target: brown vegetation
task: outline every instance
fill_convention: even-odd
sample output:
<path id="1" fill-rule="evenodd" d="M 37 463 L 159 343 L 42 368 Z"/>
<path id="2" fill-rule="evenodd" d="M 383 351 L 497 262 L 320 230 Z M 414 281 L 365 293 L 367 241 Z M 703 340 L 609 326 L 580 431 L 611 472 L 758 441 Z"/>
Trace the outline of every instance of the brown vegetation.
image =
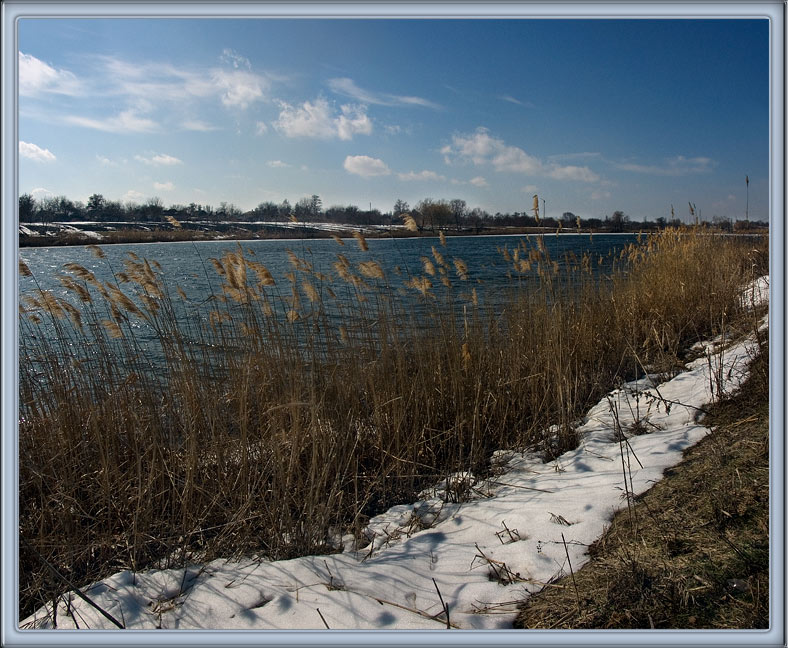
<path id="1" fill-rule="evenodd" d="M 262 262 L 238 245 L 205 266 L 215 293 L 207 300 L 168 283 L 156 265 L 131 255 L 105 282 L 83 267 L 68 263 L 61 278 L 69 300 L 41 290 L 21 296 L 19 468 L 20 474 L 20 613 L 23 617 L 64 588 L 42 565 L 42 556 L 76 584 L 120 570 L 246 553 L 276 558 L 336 550 L 338 535 L 349 530 L 359 536 L 367 518 L 455 471 L 483 471 L 493 449 L 540 447 L 549 455 L 573 446 L 575 421 L 619 378 L 632 376 L 648 365 L 671 371 L 678 353 L 694 340 L 722 331 L 737 311 L 740 287 L 755 275 L 752 240 L 719 239 L 671 230 L 624 249 L 608 278 L 599 278 L 594 257 L 551 259 L 541 239 L 500 250 L 512 287 L 506 303 L 491 310 L 478 297 L 472 269 L 451 254 L 451 240 L 434 249 L 418 275 L 386 274 L 373 259 L 354 265 L 339 250 L 330 276 L 314 268 L 309 258 L 291 254 L 291 270 L 284 279 L 274 278 Z M 164 364 L 152 371 L 139 341 L 140 328 L 154 335 L 163 350 Z M 562 431 L 558 444 L 545 447 L 541 431 L 558 422 Z M 46 323 L 55 334 L 41 335 Z"/>

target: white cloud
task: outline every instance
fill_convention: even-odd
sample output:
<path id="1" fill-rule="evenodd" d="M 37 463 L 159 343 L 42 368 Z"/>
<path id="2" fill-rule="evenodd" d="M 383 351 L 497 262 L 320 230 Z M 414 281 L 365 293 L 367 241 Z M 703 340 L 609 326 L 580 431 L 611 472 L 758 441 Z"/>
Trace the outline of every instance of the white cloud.
<path id="1" fill-rule="evenodd" d="M 94 55 L 78 78 L 67 70 L 57 69 L 29 54 L 19 53 L 20 95 L 34 97 L 53 93 L 94 99 L 92 111 L 65 115 L 51 104 L 40 106 L 42 118 L 110 133 L 151 133 L 161 131 L 163 124 L 179 130 L 203 132 L 218 130 L 216 126 L 199 119 L 194 111 L 202 103 L 214 100 L 231 109 L 244 109 L 266 98 L 274 76 L 252 72 L 250 61 L 227 49 L 216 66 L 192 66 L 176 65 L 163 61 L 130 61 L 110 56 Z M 160 121 L 152 115 L 164 114 Z M 102 106 L 115 106 L 108 109 Z"/>
<path id="2" fill-rule="evenodd" d="M 19 152 L 20 156 L 39 162 L 53 162 L 56 160 L 56 156 L 52 152 L 47 149 L 43 149 L 36 145 L 28 142 L 20 141 L 19 144 Z"/>
<path id="3" fill-rule="evenodd" d="M 281 111 L 278 120 L 274 123 L 274 127 L 288 137 L 312 137 L 324 139 L 329 139 L 336 136 L 337 131 L 328 104 L 325 100 L 319 99 L 314 103 L 307 101 L 300 107 L 295 107 L 285 103 L 280 104 Z"/>
<path id="4" fill-rule="evenodd" d="M 481 176 L 476 176 L 469 181 L 469 183 L 477 187 L 484 187 L 488 186 L 488 184 L 485 178 Z"/>
<path id="5" fill-rule="evenodd" d="M 148 158 L 138 155 L 134 156 L 136 160 L 152 166 L 172 166 L 182 164 L 182 160 L 170 155 L 161 153 Z"/>
<path id="6" fill-rule="evenodd" d="M 424 170 L 417 173 L 413 171 L 406 173 L 398 173 L 399 179 L 405 181 L 444 181 L 446 180 L 445 176 L 437 174 L 436 172 L 428 170 Z"/>
<path id="7" fill-rule="evenodd" d="M 611 193 L 609 191 L 601 190 L 596 190 L 591 193 L 591 200 L 599 200 L 609 198 L 611 197 Z"/>
<path id="8" fill-rule="evenodd" d="M 587 167 L 563 166 L 553 162 L 546 164 L 536 157 L 530 155 L 519 147 L 508 145 L 501 139 L 490 135 L 488 129 L 480 127 L 472 134 L 456 134 L 452 136 L 452 143 L 440 149 L 446 164 L 469 163 L 475 166 L 491 166 L 495 171 L 547 176 L 557 179 L 587 182 L 596 182 L 601 178 Z"/>
<path id="9" fill-rule="evenodd" d="M 635 163 L 614 163 L 615 167 L 622 170 L 653 175 L 668 176 L 678 176 L 687 174 L 702 173 L 708 173 L 716 166 L 716 162 L 710 158 L 706 157 L 698 157 L 688 158 L 681 155 L 666 159 L 662 165 L 646 165 Z"/>
<path id="10" fill-rule="evenodd" d="M 175 188 L 173 183 L 170 181 L 162 183 L 158 182 L 153 182 L 154 189 L 160 191 L 171 191 Z"/>
<path id="11" fill-rule="evenodd" d="M 595 182 L 599 180 L 599 176 L 587 167 L 571 166 L 562 166 L 554 165 L 549 170 L 547 174 L 549 177 L 560 180 L 573 180 L 590 183 Z"/>
<path id="12" fill-rule="evenodd" d="M 128 190 L 122 197 L 123 201 L 133 202 L 137 202 L 142 201 L 145 197 L 145 195 L 135 190 Z"/>
<path id="13" fill-rule="evenodd" d="M 597 152 L 572 152 L 568 153 L 556 154 L 548 156 L 548 159 L 552 161 L 563 160 L 569 160 L 584 159 L 597 158 L 601 157 L 601 153 Z"/>
<path id="14" fill-rule="evenodd" d="M 103 131 L 117 133 L 149 133 L 157 131 L 159 128 L 157 123 L 150 119 L 138 116 L 135 111 L 130 109 L 122 112 L 116 116 L 103 119 L 95 119 L 77 116 L 66 116 L 65 121 L 76 125 Z"/>
<path id="15" fill-rule="evenodd" d="M 446 163 L 451 165 L 454 161 L 469 162 L 478 166 L 490 164 L 497 171 L 507 171 L 527 173 L 535 173 L 541 171 L 542 165 L 538 159 L 529 155 L 520 148 L 506 145 L 503 140 L 491 136 L 487 128 L 479 127 L 475 133 L 464 135 L 453 135 L 451 144 L 440 149 Z"/>
<path id="16" fill-rule="evenodd" d="M 30 190 L 30 195 L 37 200 L 45 200 L 43 199 L 54 197 L 54 193 L 44 188 L 38 187 L 40 188 L 34 188 L 31 192 Z"/>
<path id="17" fill-rule="evenodd" d="M 111 133 L 151 133 L 161 130 L 160 125 L 147 114 L 165 107 L 168 115 L 168 125 L 180 130 L 204 132 L 218 129 L 214 126 L 198 119 L 184 117 L 185 107 L 192 109 L 196 104 L 195 99 L 218 100 L 227 108 L 244 109 L 256 102 L 265 99 L 274 76 L 253 72 L 248 59 L 226 49 L 221 58 L 222 64 L 208 67 L 176 65 L 160 61 L 129 61 L 110 56 L 95 55 L 79 78 L 67 70 L 57 69 L 29 54 L 19 53 L 20 95 L 37 97 L 46 93 L 95 98 L 95 109 L 110 102 L 120 112 L 65 115 L 54 112 L 44 116 L 52 120 Z M 54 111 L 50 106 L 41 110 Z"/>
<path id="18" fill-rule="evenodd" d="M 372 131 L 372 123 L 365 113 L 363 107 L 344 105 L 341 108 L 342 113 L 336 120 L 338 137 L 343 140 L 350 140 L 354 134 L 370 134 Z"/>
<path id="19" fill-rule="evenodd" d="M 287 163 L 280 160 L 271 160 L 266 163 L 268 167 L 275 168 L 287 168 L 291 167 L 291 165 Z"/>
<path id="20" fill-rule="evenodd" d="M 242 67 L 247 69 L 251 69 L 251 63 L 248 59 L 238 54 L 229 48 L 225 48 L 222 53 L 221 60 L 226 63 L 230 64 L 233 68 L 237 69 Z"/>
<path id="21" fill-rule="evenodd" d="M 185 130 L 202 132 L 206 132 L 218 130 L 218 127 L 212 125 L 200 120 L 187 120 L 182 123 L 182 128 Z"/>
<path id="22" fill-rule="evenodd" d="M 344 77 L 342 78 L 333 78 L 328 81 L 329 88 L 335 93 L 340 95 L 347 96 L 366 104 L 373 104 L 391 106 L 412 105 L 436 109 L 440 109 L 441 106 L 433 102 L 423 98 L 415 96 L 399 95 L 369 91 L 359 88 L 352 79 Z"/>
<path id="23" fill-rule="evenodd" d="M 257 135 L 262 135 L 266 133 L 268 129 L 267 125 L 263 121 L 260 121 L 256 122 L 256 129 L 255 131 Z"/>
<path id="24" fill-rule="evenodd" d="M 523 187 L 522 190 L 523 191 L 527 193 L 535 193 L 539 190 L 538 186 L 531 184 L 530 184 Z"/>
<path id="25" fill-rule="evenodd" d="M 262 98 L 264 90 L 267 90 L 270 84 L 266 79 L 249 71 L 235 69 L 231 71 L 216 68 L 210 78 L 219 90 L 222 103 L 228 107 L 244 109 L 254 102 Z"/>
<path id="26" fill-rule="evenodd" d="M 529 101 L 522 101 L 515 98 L 510 95 L 501 95 L 498 99 L 517 105 L 525 107 L 531 107 L 529 108 L 535 107 L 533 103 Z"/>
<path id="27" fill-rule="evenodd" d="M 255 101 L 265 98 L 265 94 L 270 88 L 271 81 L 270 76 L 253 72 L 241 61 L 249 62 L 241 57 L 234 61 L 226 56 L 222 57 L 225 67 L 216 66 L 207 68 L 177 66 L 166 62 L 125 61 L 111 56 L 96 56 L 94 67 L 96 71 L 92 77 L 85 80 L 85 84 L 93 95 L 123 97 L 132 102 L 143 100 L 159 104 L 163 102 L 181 102 L 198 98 L 218 97 L 226 107 L 245 108 Z M 194 122 L 203 126 L 203 122 Z"/>
<path id="28" fill-rule="evenodd" d="M 344 162 L 343 167 L 350 173 L 364 177 L 381 176 L 388 175 L 392 172 L 382 160 L 363 155 L 357 156 L 347 156 Z"/>
<path id="29" fill-rule="evenodd" d="M 84 93 L 83 85 L 72 72 L 64 70 L 58 70 L 31 55 L 19 52 L 19 93 L 23 96 L 31 96 L 46 92 L 74 96 Z"/>
<path id="30" fill-rule="evenodd" d="M 324 98 L 318 98 L 313 102 L 305 101 L 299 108 L 280 101 L 280 114 L 278 120 L 273 124 L 276 129 L 287 137 L 308 137 L 322 139 L 329 139 L 338 138 L 344 140 L 350 140 L 356 134 L 371 134 L 373 125 L 361 106 L 342 105 L 338 114 Z"/>
<path id="31" fill-rule="evenodd" d="M 171 166 L 172 165 L 182 164 L 181 160 L 173 156 L 166 154 L 156 154 L 151 160 L 154 164 Z"/>
<path id="32" fill-rule="evenodd" d="M 680 155 L 668 160 L 668 165 L 672 168 L 688 168 L 693 172 L 705 172 L 709 171 L 716 166 L 716 162 L 710 158 L 701 156 L 697 157 L 689 158 Z"/>
<path id="33" fill-rule="evenodd" d="M 99 163 L 103 166 L 113 167 L 118 165 L 117 163 L 106 157 L 98 154 L 96 154 L 96 158 Z"/>
<path id="34" fill-rule="evenodd" d="M 98 74 L 92 80 L 98 92 L 103 91 L 107 95 L 131 98 L 154 98 L 160 101 L 180 101 L 196 97 L 207 97 L 217 94 L 219 90 L 210 80 L 210 70 L 190 70 L 166 63 L 137 61 L 127 62 L 113 57 L 105 56 L 96 59 Z"/>
<path id="35" fill-rule="evenodd" d="M 496 171 L 505 171 L 523 173 L 528 174 L 539 173 L 543 171 L 543 165 L 539 159 L 526 153 L 522 148 L 511 146 L 503 146 L 493 154 L 491 162 Z"/>

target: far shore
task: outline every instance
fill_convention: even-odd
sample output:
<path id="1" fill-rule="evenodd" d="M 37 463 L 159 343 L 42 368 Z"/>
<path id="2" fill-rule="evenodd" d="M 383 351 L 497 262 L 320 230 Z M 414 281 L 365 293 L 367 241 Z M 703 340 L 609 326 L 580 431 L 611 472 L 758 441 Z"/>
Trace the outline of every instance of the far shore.
<path id="1" fill-rule="evenodd" d="M 657 229 L 627 229 L 615 231 L 610 228 L 559 228 L 537 227 L 455 228 L 425 229 L 419 232 L 411 231 L 400 225 L 359 225 L 324 223 L 185 223 L 180 228 L 158 223 L 149 226 L 129 223 L 58 222 L 54 223 L 27 223 L 20 227 L 19 247 L 46 247 L 150 243 L 175 242 L 280 240 L 324 239 L 334 237 L 349 238 L 359 231 L 367 238 L 436 238 L 441 231 L 445 236 L 512 236 L 541 235 L 646 234 Z M 755 228 L 747 231 L 732 232 L 738 235 L 767 233 L 769 229 Z M 705 224 L 700 224 L 708 233 L 731 234 Z"/>

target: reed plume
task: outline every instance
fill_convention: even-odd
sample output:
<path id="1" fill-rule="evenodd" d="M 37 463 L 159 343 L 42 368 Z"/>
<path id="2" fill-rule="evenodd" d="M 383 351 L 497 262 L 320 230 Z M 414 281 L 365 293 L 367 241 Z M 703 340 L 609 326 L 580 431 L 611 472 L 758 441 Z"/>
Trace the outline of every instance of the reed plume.
<path id="1" fill-rule="evenodd" d="M 365 252 L 369 250 L 369 248 L 366 240 L 361 232 L 357 231 L 354 231 L 353 234 L 357 241 L 360 249 Z"/>
<path id="2" fill-rule="evenodd" d="M 400 216 L 404 222 L 405 227 L 408 231 L 417 232 L 418 230 L 418 226 L 415 220 L 410 213 L 405 213 Z"/>
<path id="3" fill-rule="evenodd" d="M 375 279 L 384 279 L 384 272 L 381 265 L 376 261 L 371 261 L 359 262 L 359 270 L 362 275 L 368 278 Z"/>
<path id="4" fill-rule="evenodd" d="M 94 244 L 86 246 L 93 254 L 97 258 L 105 258 L 105 254 L 103 250 L 98 246 Z"/>

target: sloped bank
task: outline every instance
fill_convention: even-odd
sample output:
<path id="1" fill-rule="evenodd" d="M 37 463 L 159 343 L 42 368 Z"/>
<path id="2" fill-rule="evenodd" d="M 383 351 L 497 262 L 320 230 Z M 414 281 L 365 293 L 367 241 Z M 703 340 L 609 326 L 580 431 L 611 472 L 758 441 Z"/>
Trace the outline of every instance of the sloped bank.
<path id="1" fill-rule="evenodd" d="M 343 553 L 327 556 L 308 556 L 285 561 L 219 560 L 175 570 L 123 571 L 90 587 L 83 593 L 127 628 L 236 629 L 372 629 L 511 628 L 521 601 L 568 572 L 573 575 L 588 560 L 587 549 L 601 534 L 614 512 L 623 508 L 633 516 L 632 502 L 660 479 L 664 471 L 679 462 L 684 450 L 710 434 L 699 420 L 708 403 L 740 389 L 759 344 L 751 337 L 725 348 L 713 344 L 683 372 L 663 383 L 654 375 L 619 387 L 591 409 L 578 430 L 581 445 L 546 464 L 537 454 L 497 453 L 492 477 L 480 482 L 468 474 L 454 476 L 413 504 L 395 507 L 369 521 L 366 544 L 355 546 L 348 535 Z M 59 599 L 56 616 L 47 605 L 19 625 L 29 628 L 100 628 L 113 629 L 113 623 L 72 592 Z"/>
<path id="2" fill-rule="evenodd" d="M 620 510 L 603 536 L 589 547 L 590 561 L 573 575 L 556 580 L 528 599 L 514 622 L 514 628 L 551 629 L 649 628 L 694 629 L 764 629 L 769 627 L 769 429 L 768 356 L 764 351 L 751 363 L 750 377 L 737 395 L 712 406 L 704 424 L 711 426 L 714 432 L 687 451 L 681 463 L 665 472 L 665 478 L 639 498 L 631 512 Z"/>

